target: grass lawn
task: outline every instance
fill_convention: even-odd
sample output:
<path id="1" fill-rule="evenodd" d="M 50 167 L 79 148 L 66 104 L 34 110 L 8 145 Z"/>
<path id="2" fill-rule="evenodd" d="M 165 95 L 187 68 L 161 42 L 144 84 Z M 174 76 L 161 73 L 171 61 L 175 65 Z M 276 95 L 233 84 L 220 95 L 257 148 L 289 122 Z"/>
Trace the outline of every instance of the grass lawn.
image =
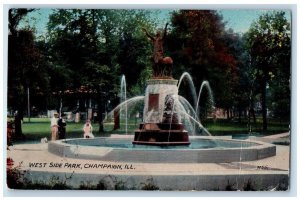
<path id="1" fill-rule="evenodd" d="M 26 141 L 40 141 L 40 139 L 46 137 L 51 140 L 50 119 L 46 118 L 31 118 L 30 123 L 25 117 L 22 127 L 23 134 L 26 136 Z M 206 120 L 203 124 L 211 133 L 213 135 L 225 135 L 244 134 L 248 134 L 247 122 L 243 122 L 239 123 L 234 121 L 219 119 L 214 122 L 211 120 Z M 262 124 L 259 118 L 257 123 L 252 125 L 252 132 L 258 133 L 263 135 L 267 135 L 285 132 L 289 131 L 289 123 L 287 122 L 282 123 L 274 120 L 270 120 L 268 124 L 268 132 L 262 132 Z M 111 134 L 126 134 L 125 127 L 121 119 L 121 129 L 113 131 L 113 123 L 104 123 L 104 133 L 99 134 L 99 123 L 93 123 L 93 132 L 95 136 L 108 136 Z M 71 122 L 67 122 L 66 133 L 66 138 L 81 138 L 83 135 L 83 128 L 84 122 L 77 123 Z M 128 133 L 134 133 L 134 131 L 138 126 L 141 120 L 137 122 L 133 119 L 128 119 Z"/>
<path id="2" fill-rule="evenodd" d="M 214 121 L 210 119 L 203 122 L 204 127 L 206 127 L 212 134 L 213 135 L 222 135 L 243 134 L 247 134 L 249 133 L 249 129 L 247 125 L 247 121 L 243 120 L 245 121 L 240 122 L 224 119 L 218 119 L 218 120 L 214 122 Z M 268 127 L 267 131 L 263 131 L 263 129 L 262 120 L 258 118 L 256 123 L 251 123 L 251 129 L 253 133 L 258 133 L 262 135 L 269 135 L 286 132 L 289 131 L 289 123 L 287 122 L 278 122 L 280 121 L 270 119 L 268 122 Z"/>
<path id="3" fill-rule="evenodd" d="M 24 118 L 24 120 L 22 126 L 22 131 L 26 138 L 25 140 L 28 141 L 40 141 L 41 138 L 47 137 L 49 141 L 50 138 L 51 139 L 50 119 L 46 118 L 31 118 L 29 123 L 27 118 Z M 121 129 L 113 131 L 113 124 L 111 123 L 104 123 L 104 133 L 99 134 L 99 124 L 97 123 L 92 123 L 93 129 L 93 134 L 96 136 L 108 136 L 111 134 L 125 134 L 126 132 L 125 126 L 122 122 L 122 120 L 120 124 L 121 128 Z M 83 127 L 85 122 L 76 123 L 74 122 L 67 122 L 66 131 L 66 138 L 79 138 L 83 137 Z M 135 123 L 135 120 L 129 120 L 127 130 L 128 128 L 128 133 L 133 133 L 134 131 L 138 126 L 140 122 L 141 121 L 139 121 Z M 17 140 L 17 142 L 22 141 L 24 140 Z"/>

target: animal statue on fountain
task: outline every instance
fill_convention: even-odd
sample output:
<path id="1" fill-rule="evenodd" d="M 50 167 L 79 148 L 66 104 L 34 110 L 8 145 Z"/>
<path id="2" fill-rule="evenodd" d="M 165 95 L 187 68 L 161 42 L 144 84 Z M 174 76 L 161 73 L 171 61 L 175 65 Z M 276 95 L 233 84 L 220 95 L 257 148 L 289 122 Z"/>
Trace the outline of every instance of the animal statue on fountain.
<path id="1" fill-rule="evenodd" d="M 150 34 L 149 33 L 145 28 L 142 28 L 148 38 L 150 38 L 153 44 L 153 59 L 154 63 L 153 70 L 153 77 L 164 78 L 172 78 L 172 69 L 173 61 L 171 57 L 164 57 L 163 47 L 163 43 L 165 38 L 167 34 L 167 29 L 168 23 L 166 23 L 166 24 L 163 35 L 162 34 L 160 30 L 158 30 L 155 37 Z"/>

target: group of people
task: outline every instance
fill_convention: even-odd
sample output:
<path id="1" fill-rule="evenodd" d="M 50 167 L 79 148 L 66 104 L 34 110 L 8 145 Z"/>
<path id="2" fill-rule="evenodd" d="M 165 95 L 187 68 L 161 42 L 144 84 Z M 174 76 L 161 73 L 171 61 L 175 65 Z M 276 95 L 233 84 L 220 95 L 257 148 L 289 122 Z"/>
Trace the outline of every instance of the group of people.
<path id="1" fill-rule="evenodd" d="M 54 140 L 65 139 L 66 137 L 66 122 L 64 118 L 56 113 L 55 113 L 52 118 L 51 121 L 51 138 L 52 142 Z M 86 138 L 94 138 L 94 135 L 92 134 L 93 128 L 91 124 L 91 121 L 88 119 L 84 125 L 83 130 L 83 137 Z M 58 117 L 59 115 L 59 119 Z"/>
<path id="2" fill-rule="evenodd" d="M 63 118 L 60 114 L 58 119 L 58 113 L 55 113 L 52 118 L 51 121 L 51 140 L 65 139 L 66 129 L 66 122 L 64 118 Z"/>

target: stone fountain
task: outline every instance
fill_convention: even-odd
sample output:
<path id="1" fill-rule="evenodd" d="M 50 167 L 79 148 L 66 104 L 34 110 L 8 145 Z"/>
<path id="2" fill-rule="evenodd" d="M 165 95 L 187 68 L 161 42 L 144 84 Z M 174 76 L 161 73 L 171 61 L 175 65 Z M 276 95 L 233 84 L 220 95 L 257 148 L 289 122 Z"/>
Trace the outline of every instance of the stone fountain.
<path id="1" fill-rule="evenodd" d="M 178 113 L 178 90 L 177 83 L 179 82 L 172 77 L 172 71 L 173 61 L 171 57 L 164 57 L 162 44 L 167 32 L 167 24 L 166 24 L 164 33 L 161 37 L 161 32 L 157 32 L 156 36 L 154 37 L 149 34 L 145 28 L 144 30 L 153 43 L 154 48 L 153 55 L 153 74 L 151 79 L 147 81 L 147 86 L 144 101 L 143 122 L 135 132 L 133 144 L 154 145 L 164 146 L 175 145 L 190 145 L 188 132 L 184 129 L 184 125 L 182 124 L 180 116 Z"/>
<path id="2" fill-rule="evenodd" d="M 162 146 L 167 145 L 190 145 L 188 133 L 184 128 L 184 126 L 181 122 L 181 118 L 177 111 L 178 111 L 178 107 L 176 103 L 178 102 L 178 95 L 177 80 L 171 79 L 165 79 L 157 78 L 148 80 L 147 85 L 146 92 L 144 100 L 144 104 L 143 123 L 140 124 L 139 129 L 136 130 L 134 139 L 133 144 L 137 144 L 158 145 Z"/>

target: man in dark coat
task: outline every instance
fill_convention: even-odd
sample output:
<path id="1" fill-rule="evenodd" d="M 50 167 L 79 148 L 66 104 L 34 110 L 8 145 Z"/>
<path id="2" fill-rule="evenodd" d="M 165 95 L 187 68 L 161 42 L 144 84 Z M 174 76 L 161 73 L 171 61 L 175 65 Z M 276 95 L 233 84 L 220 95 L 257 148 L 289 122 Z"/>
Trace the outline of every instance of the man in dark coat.
<path id="1" fill-rule="evenodd" d="M 58 129 L 59 139 L 65 139 L 66 129 L 66 124 L 65 120 L 61 115 L 58 121 Z"/>

